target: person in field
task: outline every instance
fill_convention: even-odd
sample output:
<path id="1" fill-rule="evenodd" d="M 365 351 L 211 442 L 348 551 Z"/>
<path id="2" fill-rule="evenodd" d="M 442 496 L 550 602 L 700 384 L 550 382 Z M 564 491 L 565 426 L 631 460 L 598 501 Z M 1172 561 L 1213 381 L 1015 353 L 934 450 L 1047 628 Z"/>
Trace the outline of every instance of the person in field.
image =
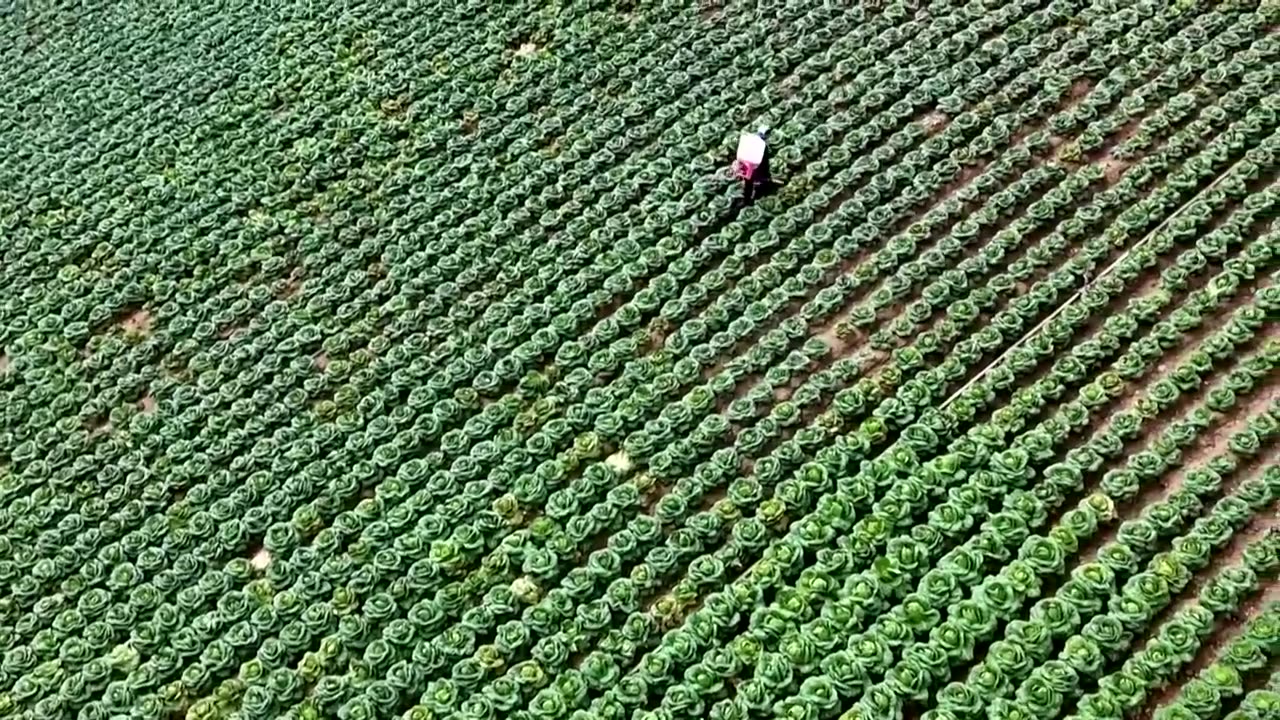
<path id="1" fill-rule="evenodd" d="M 740 136 L 734 167 L 735 175 L 741 179 L 743 183 L 742 205 L 748 206 L 767 191 L 772 181 L 769 168 L 769 150 L 767 138 L 768 128 L 762 127 L 752 134 L 744 134 Z"/>

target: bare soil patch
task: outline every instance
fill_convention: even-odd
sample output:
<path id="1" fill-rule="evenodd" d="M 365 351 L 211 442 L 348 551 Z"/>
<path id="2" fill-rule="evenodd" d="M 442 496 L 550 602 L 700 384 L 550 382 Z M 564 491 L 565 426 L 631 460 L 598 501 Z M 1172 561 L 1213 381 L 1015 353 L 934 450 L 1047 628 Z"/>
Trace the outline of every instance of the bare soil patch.
<path id="1" fill-rule="evenodd" d="M 646 329 L 648 346 L 653 350 L 657 350 L 664 347 L 666 338 L 671 329 L 670 323 L 664 317 L 657 317 L 650 321 Z"/>
<path id="2" fill-rule="evenodd" d="M 722 13 L 724 6 L 723 0 L 700 0 L 698 7 L 698 11 L 701 18 L 706 21 L 713 21 L 719 19 Z"/>
<path id="3" fill-rule="evenodd" d="M 303 274 L 301 268 L 293 267 L 287 277 L 283 282 L 282 286 L 277 294 L 277 299 L 286 300 L 297 294 L 300 288 Z"/>
<path id="4" fill-rule="evenodd" d="M 10 366 L 11 362 L 9 357 L 6 353 L 0 352 L 0 374 L 3 374 L 7 372 Z"/>
<path id="5" fill-rule="evenodd" d="M 950 124 L 950 117 L 943 112 L 935 110 L 928 113 L 922 118 L 921 123 L 924 128 L 929 135 L 934 135 L 943 130 Z"/>
<path id="6" fill-rule="evenodd" d="M 700 508 L 704 510 L 711 510 L 719 502 L 726 500 L 728 487 L 728 483 L 723 483 L 715 486 L 708 490 L 704 495 L 701 503 Z"/>
<path id="7" fill-rule="evenodd" d="M 85 422 L 84 427 L 90 438 L 95 438 L 110 433 L 112 429 L 111 423 L 104 417 L 97 417 Z"/>
<path id="8" fill-rule="evenodd" d="M 1073 105 L 1088 95 L 1092 90 L 1094 85 L 1093 81 L 1087 78 L 1083 78 L 1074 82 L 1069 91 L 1067 99 L 1069 103 Z"/>
<path id="9" fill-rule="evenodd" d="M 1143 117 L 1134 117 L 1125 122 L 1121 127 L 1109 135 L 1101 147 L 1089 153 L 1097 158 L 1108 159 L 1115 148 L 1133 136 L 1142 125 Z"/>
<path id="10" fill-rule="evenodd" d="M 130 313 L 121 321 L 120 326 L 126 333 L 145 337 L 149 335 L 152 328 L 153 320 L 151 315 L 146 309 L 140 309 Z"/>
<path id="11" fill-rule="evenodd" d="M 952 183 L 944 187 L 944 192 L 939 195 L 939 199 L 943 201 L 950 198 L 960 187 L 967 184 L 986 170 L 988 165 L 985 161 L 977 164 L 967 165 L 963 166 L 957 179 Z"/>
<path id="12" fill-rule="evenodd" d="M 832 349 L 833 355 L 841 355 L 846 351 L 855 339 L 851 337 L 847 339 L 841 338 L 836 328 L 847 318 L 847 314 L 842 313 L 833 321 L 825 325 L 813 335 Z"/>
<path id="13" fill-rule="evenodd" d="M 155 412 L 158 404 L 153 395 L 149 392 L 144 392 L 143 396 L 139 399 L 138 403 L 139 411 L 143 414 L 151 414 Z"/>
<path id="14" fill-rule="evenodd" d="M 1130 164 L 1129 162 L 1110 157 L 1106 157 L 1097 163 L 1103 168 L 1105 181 L 1108 186 L 1115 184 L 1121 177 Z"/>

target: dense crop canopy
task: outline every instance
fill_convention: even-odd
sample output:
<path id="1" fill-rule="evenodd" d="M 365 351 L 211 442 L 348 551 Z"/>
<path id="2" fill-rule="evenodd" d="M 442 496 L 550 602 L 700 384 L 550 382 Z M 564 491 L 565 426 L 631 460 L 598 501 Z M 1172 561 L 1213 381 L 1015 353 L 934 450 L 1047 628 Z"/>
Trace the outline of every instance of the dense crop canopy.
<path id="1" fill-rule="evenodd" d="M 543 720 L 1124 720 L 1274 720 L 1279 712 L 1280 605 L 1276 605 L 1280 344 L 1279 17 L 1274 3 L 1050 0 L 917 1 L 354 3 L 19 4 L 0 24 L 0 449 L 0 718 Z M 727 168 L 740 133 L 767 125 L 774 187 L 745 204 Z"/>

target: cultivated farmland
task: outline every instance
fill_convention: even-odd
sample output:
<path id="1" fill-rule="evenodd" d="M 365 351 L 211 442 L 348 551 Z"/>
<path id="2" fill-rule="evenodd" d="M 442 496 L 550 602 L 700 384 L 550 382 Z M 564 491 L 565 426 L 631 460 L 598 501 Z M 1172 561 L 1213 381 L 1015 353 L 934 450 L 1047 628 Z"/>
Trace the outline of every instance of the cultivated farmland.
<path id="1" fill-rule="evenodd" d="M 1274 720 L 1280 716 L 1280 453 L 1280 185 L 1280 7 L 1249 2 L 1035 0 L 623 2 L 586 0 L 274 2 L 159 0 L 146 3 L 18 3 L 0 21 L 0 718 L 551 720 Z M 739 132 L 768 125 L 778 190 L 743 209 L 727 170 Z"/>

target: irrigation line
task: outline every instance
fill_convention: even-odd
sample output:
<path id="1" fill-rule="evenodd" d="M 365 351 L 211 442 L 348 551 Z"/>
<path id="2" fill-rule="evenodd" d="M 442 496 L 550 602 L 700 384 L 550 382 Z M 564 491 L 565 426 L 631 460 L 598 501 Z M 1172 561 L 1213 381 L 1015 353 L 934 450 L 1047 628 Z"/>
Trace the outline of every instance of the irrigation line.
<path id="1" fill-rule="evenodd" d="M 1093 283 L 1107 276 L 1136 249 L 1147 243 L 1185 210 L 1190 204 L 1225 180 L 1243 159 L 1234 163 L 1211 183 L 1181 205 L 1153 230 L 1148 233 L 1138 242 L 1131 246 L 1092 280 L 1087 282 L 1075 292 L 1053 312 L 987 365 L 964 385 L 944 401 L 939 409 L 946 409 L 961 395 L 1001 363 L 1016 349 L 1025 343 L 1056 317 L 1081 297 Z"/>

